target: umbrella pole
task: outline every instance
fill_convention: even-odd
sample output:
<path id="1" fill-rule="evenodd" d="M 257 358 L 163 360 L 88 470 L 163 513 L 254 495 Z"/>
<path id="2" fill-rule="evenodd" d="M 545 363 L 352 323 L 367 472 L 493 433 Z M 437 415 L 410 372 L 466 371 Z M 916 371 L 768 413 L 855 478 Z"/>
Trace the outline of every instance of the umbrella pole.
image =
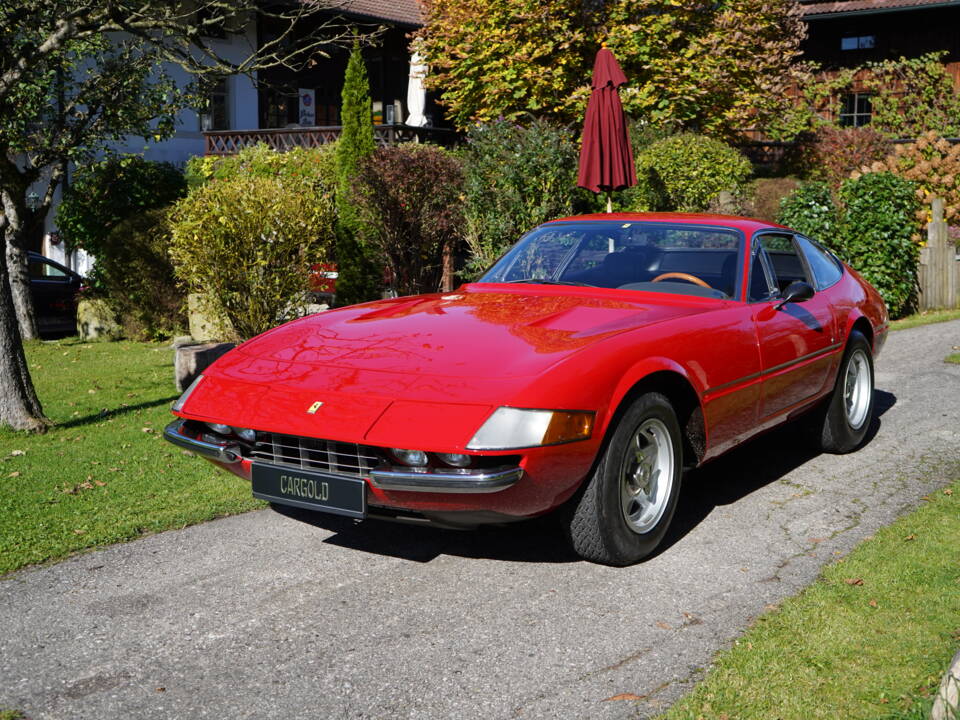
<path id="1" fill-rule="evenodd" d="M 612 205 L 611 192 L 607 190 L 606 196 L 607 194 L 606 213 L 612 213 Z"/>

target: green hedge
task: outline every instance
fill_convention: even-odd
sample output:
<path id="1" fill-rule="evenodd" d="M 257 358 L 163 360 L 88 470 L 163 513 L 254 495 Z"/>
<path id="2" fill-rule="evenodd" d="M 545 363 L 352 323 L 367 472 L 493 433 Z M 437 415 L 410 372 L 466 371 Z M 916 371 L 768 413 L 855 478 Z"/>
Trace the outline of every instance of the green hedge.
<path id="1" fill-rule="evenodd" d="M 745 184 L 753 171 L 749 161 L 735 149 L 716 139 L 690 133 L 682 133 L 651 143 L 635 157 L 638 180 L 637 188 L 624 197 L 630 211 L 665 211 L 702 212 L 712 208 L 722 191 L 729 191 L 736 197 L 742 196 Z"/>
<path id="2" fill-rule="evenodd" d="M 842 183 L 836 202 L 826 183 L 814 182 L 802 184 L 794 193 L 783 200 L 778 221 L 823 243 L 868 280 L 882 295 L 893 318 L 899 317 L 913 310 L 916 300 L 919 247 L 912 237 L 917 230 L 916 217 L 919 205 L 914 184 L 888 172 L 866 174 Z"/>
<path id="3" fill-rule="evenodd" d="M 779 213 L 777 218 L 778 222 L 814 239 L 833 250 L 838 250 L 839 240 L 837 236 L 840 224 L 839 213 L 833 198 L 830 187 L 826 182 L 815 181 L 803 183 L 797 187 L 795 191 L 781 200 Z"/>
<path id="4" fill-rule="evenodd" d="M 524 126 L 504 121 L 475 126 L 468 131 L 466 144 L 460 151 L 464 166 L 465 236 L 471 254 L 465 273 L 469 277 L 476 277 L 490 266 L 525 233 L 540 223 L 593 208 L 592 194 L 577 187 L 579 148 L 578 139 L 572 130 L 543 120 L 535 120 Z"/>
<path id="5" fill-rule="evenodd" d="M 896 318 L 912 310 L 916 300 L 919 246 L 911 239 L 916 230 L 916 213 L 919 205 L 914 184 L 888 172 L 869 173 L 843 183 L 840 189 L 840 197 L 845 207 L 843 220 L 841 256 L 877 288 L 886 301 L 891 316 Z"/>

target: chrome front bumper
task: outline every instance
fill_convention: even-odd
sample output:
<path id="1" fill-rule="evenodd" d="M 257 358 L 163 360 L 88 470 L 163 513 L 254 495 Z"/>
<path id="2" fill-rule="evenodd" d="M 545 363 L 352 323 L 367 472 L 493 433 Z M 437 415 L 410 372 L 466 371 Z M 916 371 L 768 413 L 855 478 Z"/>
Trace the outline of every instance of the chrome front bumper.
<path id="1" fill-rule="evenodd" d="M 389 491 L 399 491 L 462 494 L 482 494 L 499 492 L 513 486 L 523 476 L 523 469 L 516 467 L 454 471 L 417 471 L 384 467 L 371 470 L 368 476 L 373 487 Z M 222 444 L 212 443 L 185 435 L 181 431 L 186 421 L 178 418 L 165 427 L 163 435 L 164 439 L 171 443 L 208 459 L 227 464 L 239 462 L 243 458 L 240 445 L 226 443 Z"/>
<path id="2" fill-rule="evenodd" d="M 390 469 L 375 469 L 369 474 L 373 486 L 380 489 L 419 492 L 475 494 L 494 493 L 504 490 L 514 485 L 522 477 L 523 469 L 516 467 L 502 469 L 469 471 L 462 473 L 429 471 L 419 472 Z"/>
<path id="3" fill-rule="evenodd" d="M 163 435 L 164 439 L 173 444 L 193 452 L 203 457 L 220 462 L 229 464 L 241 461 L 241 456 L 239 445 L 221 444 L 211 443 L 184 435 L 181 431 L 186 421 L 178 419 L 165 426 Z"/>

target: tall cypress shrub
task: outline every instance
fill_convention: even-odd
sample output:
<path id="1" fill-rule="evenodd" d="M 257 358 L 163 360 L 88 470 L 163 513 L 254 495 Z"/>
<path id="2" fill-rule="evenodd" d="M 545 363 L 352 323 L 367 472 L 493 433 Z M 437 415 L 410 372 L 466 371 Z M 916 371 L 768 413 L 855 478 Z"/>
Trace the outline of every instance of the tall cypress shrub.
<path id="1" fill-rule="evenodd" d="M 349 304 L 376 299 L 382 280 L 382 273 L 376 254 L 364 243 L 365 227 L 357 207 L 357 175 L 361 160 L 373 154 L 375 149 L 369 83 L 359 44 L 355 42 L 348 61 L 342 95 L 342 131 L 336 150 L 337 191 L 336 196 L 337 224 L 337 258 L 339 277 L 337 283 L 337 304 Z"/>

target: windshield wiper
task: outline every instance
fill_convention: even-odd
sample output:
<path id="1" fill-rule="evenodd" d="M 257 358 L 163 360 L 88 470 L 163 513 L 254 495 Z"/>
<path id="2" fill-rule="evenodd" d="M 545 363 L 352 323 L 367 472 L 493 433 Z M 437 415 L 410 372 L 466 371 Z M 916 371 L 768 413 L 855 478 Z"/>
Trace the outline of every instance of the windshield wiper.
<path id="1" fill-rule="evenodd" d="M 578 286 L 585 287 L 597 287 L 591 284 L 577 281 L 563 281 L 547 279 L 542 279 L 526 278 L 524 279 L 505 281 L 509 284 L 533 284 L 556 285 Z"/>

